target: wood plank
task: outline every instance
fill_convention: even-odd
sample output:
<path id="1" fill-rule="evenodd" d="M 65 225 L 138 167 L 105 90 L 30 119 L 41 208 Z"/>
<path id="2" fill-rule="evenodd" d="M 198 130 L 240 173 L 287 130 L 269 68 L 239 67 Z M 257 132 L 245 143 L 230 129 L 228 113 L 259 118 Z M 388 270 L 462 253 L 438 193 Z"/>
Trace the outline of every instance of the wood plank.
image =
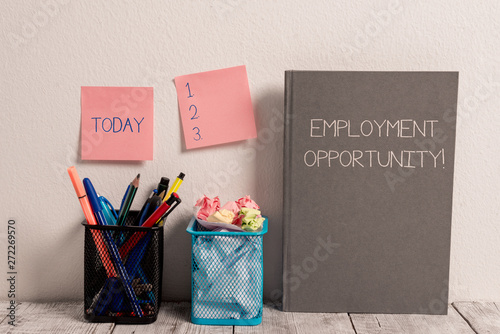
<path id="1" fill-rule="evenodd" d="M 190 316 L 191 304 L 187 302 L 170 302 L 168 303 L 162 302 L 158 318 L 153 324 L 145 325 L 116 325 L 112 334 L 130 334 L 153 333 L 202 333 L 206 334 L 215 333 L 225 333 L 229 334 L 233 332 L 233 326 L 205 326 L 195 325 L 190 322 Z"/>
<path id="2" fill-rule="evenodd" d="M 234 326 L 234 333 L 237 334 L 247 333 L 251 334 L 258 333 L 271 333 L 275 334 L 284 333 L 282 334 L 296 332 L 296 331 L 292 323 L 288 321 L 288 313 L 283 312 L 279 310 L 272 304 L 265 304 L 263 310 L 263 316 L 262 323 L 257 326 Z"/>
<path id="3" fill-rule="evenodd" d="M 347 313 L 291 313 L 291 317 L 298 333 L 310 333 L 312 328 L 315 333 L 326 333 L 355 334 L 354 330 L 349 317 Z"/>
<path id="4" fill-rule="evenodd" d="M 440 334 L 444 333 L 457 334 L 466 334 L 470 333 L 474 334 L 474 332 L 467 323 L 453 307 L 449 304 L 448 311 L 448 315 L 430 315 L 408 314 L 350 314 L 351 319 L 357 334 L 374 333 L 394 334 L 407 333 L 413 333 Z"/>
<path id="5" fill-rule="evenodd" d="M 475 331 L 477 333 L 500 333 L 500 304 L 491 302 L 456 302 L 452 304 L 457 310 L 466 320 Z"/>
<path id="6" fill-rule="evenodd" d="M 457 302 L 450 307 L 448 316 L 430 315 L 357 314 L 313 313 L 300 313 L 282 312 L 269 303 L 264 306 L 264 315 L 262 324 L 258 326 L 234 326 L 234 333 L 310 333 L 313 329 L 315 333 L 343 333 L 354 334 L 353 324 L 358 334 L 369 333 L 467 333 L 500 333 L 500 305 L 493 303 L 465 302 Z M 233 332 L 233 326 L 203 326 L 195 325 L 190 322 L 190 303 L 163 303 L 157 321 L 149 325 L 122 325 L 90 323 L 83 319 L 83 306 L 81 302 L 69 303 L 25 303 L 19 304 L 16 314 L 16 327 L 9 326 L 6 320 L 8 302 L 2 301 L 0 305 L 1 309 L 0 314 L 0 333 L 138 333 L 229 333 Z"/>
<path id="7" fill-rule="evenodd" d="M 87 322 L 83 317 L 83 303 L 79 302 L 67 303 L 59 303 L 21 303 L 18 308 L 16 314 L 16 327 L 11 326 L 4 320 L 0 325 L 0 333 L 21 333 L 25 334 L 32 333 L 90 333 L 94 334 L 103 333 L 110 333 L 115 324 L 106 323 L 100 324 Z"/>
<path id="8" fill-rule="evenodd" d="M 11 306 L 9 301 L 0 301 L 0 323 L 1 323 L 6 320 L 8 313 L 7 307 Z M 16 306 L 17 307 L 19 304 L 16 305 Z"/>
<path id="9" fill-rule="evenodd" d="M 328 333 L 355 334 L 354 330 L 350 321 L 349 316 L 345 313 L 303 313 L 283 312 L 279 310 L 271 304 L 264 304 L 264 310 L 262 324 L 258 326 L 235 326 L 235 333 L 312 333 Z"/>

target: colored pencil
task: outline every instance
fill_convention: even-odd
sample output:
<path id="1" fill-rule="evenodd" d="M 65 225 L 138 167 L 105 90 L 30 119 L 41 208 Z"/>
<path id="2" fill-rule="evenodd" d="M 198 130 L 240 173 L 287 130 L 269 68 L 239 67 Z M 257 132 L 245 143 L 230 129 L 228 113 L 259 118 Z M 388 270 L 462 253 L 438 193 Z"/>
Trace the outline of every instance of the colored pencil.
<path id="1" fill-rule="evenodd" d="M 126 197 L 120 210 L 119 216 L 117 221 L 117 225 L 122 226 L 124 225 L 126 219 L 132 203 L 139 185 L 140 174 L 139 173 L 130 184 L 130 188 L 129 186 L 126 196 Z"/>

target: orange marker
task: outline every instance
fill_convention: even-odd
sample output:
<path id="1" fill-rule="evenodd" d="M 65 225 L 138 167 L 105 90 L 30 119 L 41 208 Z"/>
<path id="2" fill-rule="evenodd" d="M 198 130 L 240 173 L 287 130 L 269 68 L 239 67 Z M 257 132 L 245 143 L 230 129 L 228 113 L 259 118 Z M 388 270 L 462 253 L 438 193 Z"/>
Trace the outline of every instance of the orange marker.
<path id="1" fill-rule="evenodd" d="M 82 183 L 74 166 L 70 166 L 67 170 L 70 177 L 76 193 L 78 197 L 83 211 L 88 224 L 91 225 L 98 225 L 94 215 Z M 101 259 L 105 267 L 108 277 L 116 277 L 116 273 L 108 253 L 104 246 L 105 245 L 101 234 L 96 230 L 91 230 L 94 240 L 95 244 L 98 249 Z"/>

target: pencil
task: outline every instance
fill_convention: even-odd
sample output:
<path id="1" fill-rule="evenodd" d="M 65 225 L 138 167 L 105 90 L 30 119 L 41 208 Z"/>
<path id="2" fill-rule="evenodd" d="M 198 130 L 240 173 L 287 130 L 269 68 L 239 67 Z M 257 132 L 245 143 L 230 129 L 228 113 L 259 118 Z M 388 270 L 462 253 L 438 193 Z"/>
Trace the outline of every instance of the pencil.
<path id="1" fill-rule="evenodd" d="M 126 197 L 120 210 L 119 216 L 117 221 L 117 225 L 120 226 L 124 225 L 127 216 L 139 185 L 140 174 L 138 174 L 130 184 L 130 185 L 127 192 Z"/>

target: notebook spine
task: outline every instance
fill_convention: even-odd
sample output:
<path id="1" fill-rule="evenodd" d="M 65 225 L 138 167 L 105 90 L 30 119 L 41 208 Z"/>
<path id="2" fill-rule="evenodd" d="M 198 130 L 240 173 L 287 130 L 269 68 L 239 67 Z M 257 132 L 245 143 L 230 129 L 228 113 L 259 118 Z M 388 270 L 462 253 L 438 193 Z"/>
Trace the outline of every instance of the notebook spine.
<path id="1" fill-rule="evenodd" d="M 285 87 L 284 116 L 284 154 L 283 167 L 284 171 L 283 190 L 284 197 L 283 204 L 283 226 L 282 230 L 283 250 L 283 298 L 282 302 L 283 306 L 283 311 L 287 311 L 289 308 L 289 303 L 288 299 L 289 293 L 289 287 L 287 279 L 289 268 L 288 264 L 289 250 L 289 243 L 291 231 L 290 227 L 291 211 L 292 210 L 291 203 L 292 188 L 291 175 L 291 161 L 292 148 L 290 147 L 292 138 L 293 100 L 292 98 L 293 94 L 293 71 L 285 71 Z"/>

